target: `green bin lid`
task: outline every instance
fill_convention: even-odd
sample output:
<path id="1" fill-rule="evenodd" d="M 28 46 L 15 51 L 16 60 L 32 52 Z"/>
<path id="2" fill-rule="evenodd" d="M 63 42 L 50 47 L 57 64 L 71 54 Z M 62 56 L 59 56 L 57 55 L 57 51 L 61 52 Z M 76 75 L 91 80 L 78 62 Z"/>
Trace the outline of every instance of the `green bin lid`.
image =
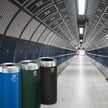
<path id="1" fill-rule="evenodd" d="M 22 69 L 27 70 L 38 70 L 40 68 L 40 64 L 37 62 L 32 61 L 34 60 L 24 60 L 20 62 Z"/>

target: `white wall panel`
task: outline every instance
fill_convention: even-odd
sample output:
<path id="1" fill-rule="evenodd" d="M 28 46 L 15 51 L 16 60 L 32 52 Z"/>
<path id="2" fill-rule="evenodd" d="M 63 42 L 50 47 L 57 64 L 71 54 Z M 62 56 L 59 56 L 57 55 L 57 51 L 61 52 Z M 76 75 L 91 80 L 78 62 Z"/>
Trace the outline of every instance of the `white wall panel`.
<path id="1" fill-rule="evenodd" d="M 50 45 L 51 45 L 52 40 L 55 38 L 55 34 L 53 32 L 53 35 L 48 37 L 50 39 L 47 40 L 47 44 Z"/>
<path id="2" fill-rule="evenodd" d="M 49 33 L 50 32 L 52 32 L 48 29 L 46 29 L 40 38 L 38 42 L 43 43 L 45 39 Z"/>
<path id="3" fill-rule="evenodd" d="M 100 47 L 104 47 L 108 45 L 108 44 L 103 37 L 100 41 L 99 39 L 99 43 L 98 41 Z"/>
<path id="4" fill-rule="evenodd" d="M 53 37 L 54 33 L 52 32 L 50 33 L 48 34 L 50 35 L 48 35 L 43 43 L 46 44 L 48 44 L 50 39 Z"/>
<path id="5" fill-rule="evenodd" d="M 59 37 L 55 34 L 53 39 L 51 40 L 50 45 L 53 45 L 55 42 L 56 38 L 57 38 Z"/>
<path id="6" fill-rule="evenodd" d="M 57 36 L 56 40 L 55 41 L 54 46 L 57 46 L 58 48 L 58 43 L 60 42 L 61 38 Z"/>
<path id="7" fill-rule="evenodd" d="M 71 48 L 72 50 L 72 47 L 70 47 L 70 44 L 56 35 L 55 36 L 53 40 L 50 45 L 53 46 L 55 46 L 61 48 L 70 49 Z"/>
<path id="8" fill-rule="evenodd" d="M 59 38 L 58 38 L 55 43 L 55 46 L 58 47 L 63 48 L 67 48 L 68 45 L 70 45 L 66 43 L 63 39 Z"/>
<path id="9" fill-rule="evenodd" d="M 52 37 L 51 35 L 51 38 L 48 43 L 48 45 L 51 45 L 54 40 L 56 36 L 56 35 L 55 33 Z"/>
<path id="10" fill-rule="evenodd" d="M 6 35 L 14 37 L 19 38 L 20 34 L 24 28 L 25 26 L 31 18 L 30 16 L 25 13 L 21 11 L 16 17 L 9 28 L 6 34 Z"/>
<path id="11" fill-rule="evenodd" d="M 108 35 L 105 36 L 99 40 L 97 41 L 92 45 L 89 45 L 91 46 L 87 49 L 88 51 L 91 50 L 102 48 L 107 47 L 108 45 Z"/>
<path id="12" fill-rule="evenodd" d="M 55 43 L 57 38 L 58 38 L 56 34 L 55 38 L 51 44 L 53 46 Z"/>
<path id="13" fill-rule="evenodd" d="M 61 47 L 64 47 L 62 45 L 62 41 L 58 41 L 57 45 Z"/>
<path id="14" fill-rule="evenodd" d="M 7 0 L 0 0 L 0 34 L 2 34 L 6 31 L 5 30 L 7 27 L 9 23 L 15 14 L 18 10 L 19 9 Z"/>
<path id="15" fill-rule="evenodd" d="M 108 42 L 108 34 L 104 37 L 107 42 Z"/>
<path id="16" fill-rule="evenodd" d="M 36 42 L 39 38 L 41 34 L 44 30 L 46 27 L 42 25 L 39 26 L 39 27 L 32 38 L 31 41 L 35 41 Z"/>
<path id="17" fill-rule="evenodd" d="M 39 25 L 40 23 L 33 19 L 28 25 L 24 32 L 23 33 L 21 39 L 30 40 L 30 38 L 32 34 Z"/>

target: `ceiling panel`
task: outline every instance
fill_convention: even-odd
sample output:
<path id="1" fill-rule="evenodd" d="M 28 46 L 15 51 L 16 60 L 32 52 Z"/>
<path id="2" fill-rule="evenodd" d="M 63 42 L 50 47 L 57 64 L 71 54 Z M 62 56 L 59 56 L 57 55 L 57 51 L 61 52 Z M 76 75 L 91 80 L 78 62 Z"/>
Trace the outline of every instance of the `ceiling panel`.
<path id="1" fill-rule="evenodd" d="M 15 0 L 16 2 L 22 5 L 23 5 L 28 1 L 30 0 Z"/>
<path id="2" fill-rule="evenodd" d="M 63 23 L 61 23 L 55 27 L 54 28 L 55 32 L 56 31 L 60 30 L 65 27 L 65 24 Z"/>
<path id="3" fill-rule="evenodd" d="M 56 41 L 58 38 L 56 35 L 55 38 L 51 44 L 53 47 L 54 45 L 56 42 Z"/>
<path id="4" fill-rule="evenodd" d="M 28 25 L 23 33 L 21 37 L 21 39 L 30 40 L 31 36 L 35 30 L 36 30 L 40 23 L 33 19 Z"/>
<path id="5" fill-rule="evenodd" d="M 63 20 L 61 18 L 57 20 L 50 24 L 50 27 L 53 28 L 57 26 L 62 23 L 63 23 Z"/>
<path id="6" fill-rule="evenodd" d="M 39 13 L 37 12 L 39 11 L 44 7 L 54 2 L 51 0 L 30 0 L 33 1 L 29 4 L 28 5 L 26 8 L 28 9 L 26 10 L 28 10 L 33 14 Z"/>
<path id="7" fill-rule="evenodd" d="M 46 38 L 51 31 L 48 29 L 47 28 L 41 36 L 39 40 L 38 41 L 39 43 L 43 43 Z"/>
<path id="8" fill-rule="evenodd" d="M 58 43 L 62 40 L 60 38 L 56 38 L 55 41 L 55 43 L 53 45 L 57 47 L 59 47 Z"/>
<path id="9" fill-rule="evenodd" d="M 94 36 L 92 34 L 93 29 L 94 29 L 97 22 L 97 21 L 101 15 L 102 13 L 101 7 L 102 9 L 101 3 L 99 6 L 99 4 L 101 0 L 88 0 L 88 5 L 86 6 L 88 6 L 86 10 L 87 16 L 86 16 L 88 20 L 88 24 L 87 22 L 85 29 L 86 32 L 84 34 L 84 41 L 85 47 L 87 43 L 88 44 L 90 37 Z M 93 36 L 90 36 L 91 35 Z"/>
<path id="10" fill-rule="evenodd" d="M 108 3 L 108 0 L 101 0 L 103 1 L 107 3 Z"/>
<path id="11" fill-rule="evenodd" d="M 57 10 L 55 6 L 56 5 L 51 5 L 50 7 L 46 8 L 37 15 L 36 16 L 42 20 L 43 20 L 56 12 L 57 12 Z"/>
<path id="12" fill-rule="evenodd" d="M 55 34 L 53 35 L 49 38 L 48 45 L 51 45 L 54 40 L 56 36 Z"/>
<path id="13" fill-rule="evenodd" d="M 106 9 L 105 8 L 105 13 L 108 13 L 108 5 Z"/>
<path id="14" fill-rule="evenodd" d="M 63 16 L 66 21 L 68 27 L 69 27 L 71 34 L 71 38 L 75 38 L 74 39 L 77 43 L 78 45 L 79 41 L 79 36 L 78 31 L 77 18 L 77 13 L 76 0 L 63 0 L 64 2 L 64 4 L 66 8 L 67 9 L 61 10 L 61 12 Z"/>
<path id="15" fill-rule="evenodd" d="M 46 27 L 42 25 L 41 24 L 33 36 L 31 40 L 32 41 L 36 42 L 42 34 L 44 30 Z"/>
<path id="16" fill-rule="evenodd" d="M 53 38 L 50 39 L 49 45 L 53 45 L 53 43 L 55 39 L 57 36 L 58 35 L 54 34 Z"/>
<path id="17" fill-rule="evenodd" d="M 60 10 L 64 10 L 65 8 L 65 6 L 63 2 L 58 2 L 57 5 Z"/>
<path id="18" fill-rule="evenodd" d="M 102 17 L 104 19 L 107 21 L 108 21 L 108 15 L 107 14 L 103 14 Z"/>
<path id="19" fill-rule="evenodd" d="M 6 0 L 0 0 L 0 34 L 3 34 L 5 31 L 9 23 L 18 10 L 18 8 L 14 5 L 13 4 Z"/>
<path id="20" fill-rule="evenodd" d="M 102 10 L 106 7 L 106 3 L 104 2 L 100 2 L 98 8 L 98 9 L 104 11 Z"/>
<path id="21" fill-rule="evenodd" d="M 56 2 L 63 2 L 63 0 L 53 0 Z"/>
<path id="22" fill-rule="evenodd" d="M 45 21 L 46 24 L 48 25 L 52 23 L 54 21 L 60 18 L 60 16 L 58 12 L 52 16 Z"/>
<path id="23" fill-rule="evenodd" d="M 8 30 L 6 34 L 6 35 L 14 37 L 19 38 L 20 35 L 22 31 L 28 22 L 31 18 L 31 17 L 22 11 L 16 16 L 16 17 L 13 21 Z"/>
<path id="24" fill-rule="evenodd" d="M 49 34 L 46 38 L 43 43 L 46 44 L 48 44 L 50 39 L 53 37 L 54 33 L 52 32 L 50 33 Z"/>

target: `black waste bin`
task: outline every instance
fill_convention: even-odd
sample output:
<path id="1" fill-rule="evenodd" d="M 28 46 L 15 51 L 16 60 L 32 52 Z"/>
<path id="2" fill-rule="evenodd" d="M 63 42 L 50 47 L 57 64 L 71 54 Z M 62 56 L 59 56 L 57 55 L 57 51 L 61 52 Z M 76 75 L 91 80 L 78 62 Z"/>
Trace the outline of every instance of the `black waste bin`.
<path id="1" fill-rule="evenodd" d="M 51 104 L 53 104 L 57 102 L 57 62 L 55 58 L 49 57 L 44 57 L 39 59 L 41 67 L 40 68 L 41 72 L 40 76 L 41 80 L 41 103 L 44 104 L 48 104 L 46 105 Z"/>
<path id="2" fill-rule="evenodd" d="M 30 60 L 24 60 L 20 62 L 22 67 L 21 76 L 21 78 L 22 82 L 21 80 L 22 99 L 22 108 L 39 108 L 40 106 L 40 64 L 38 62 L 34 62 Z"/>

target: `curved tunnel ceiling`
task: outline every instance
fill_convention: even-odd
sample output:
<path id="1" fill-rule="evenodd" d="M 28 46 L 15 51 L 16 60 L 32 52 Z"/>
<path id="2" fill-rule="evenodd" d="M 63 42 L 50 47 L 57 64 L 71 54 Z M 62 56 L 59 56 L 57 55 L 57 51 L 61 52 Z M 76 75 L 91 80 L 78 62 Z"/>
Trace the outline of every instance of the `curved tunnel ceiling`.
<path id="1" fill-rule="evenodd" d="M 87 0 L 86 5 L 85 22 L 84 32 L 83 39 L 83 47 L 88 50 L 92 47 L 92 49 L 95 49 L 96 45 L 94 48 L 92 45 L 97 44 L 97 48 L 103 47 L 107 46 L 106 42 L 102 41 L 101 42 L 102 44 L 106 44 L 104 46 L 100 44 L 99 45 L 99 40 L 104 37 L 105 37 L 105 36 L 108 32 L 108 0 Z M 77 11 L 77 0 L 64 0 L 65 5 L 69 16 L 73 25 L 73 31 L 74 31 L 76 35 L 72 35 L 76 37 L 73 38 L 75 39 L 79 37 L 80 40 L 80 37 L 78 31 L 78 24 L 76 20 L 75 19 L 79 20 L 78 19 L 78 16 L 76 15 Z"/>
<path id="2" fill-rule="evenodd" d="M 89 49 L 91 46 L 93 47 L 92 45 L 96 43 L 97 44 L 97 48 L 101 47 L 99 43 L 98 44 L 98 40 L 99 40 L 105 36 L 108 32 L 108 0 L 94 0 L 94 4 L 91 6 L 95 7 L 93 6 L 97 7 L 93 9 L 96 10 L 93 12 L 95 12 L 92 18 L 92 20 L 90 20 L 90 21 L 86 26 L 86 30 L 85 34 L 84 43 L 85 48 L 89 50 Z M 104 42 L 103 44 L 105 44 Z M 95 49 L 94 47 L 93 49 Z"/>
<path id="3" fill-rule="evenodd" d="M 80 42 L 79 41 L 79 36 L 77 20 L 78 19 L 77 14 L 77 7 L 76 0 L 0 0 L 0 35 L 4 37 L 5 36 L 9 36 L 14 37 L 20 39 L 28 40 L 30 41 L 42 43 L 58 47 L 69 49 L 76 50 L 77 46 L 79 46 Z M 87 4 L 86 15 L 87 20 L 85 27 L 83 39 L 83 45 L 85 49 L 89 50 L 93 44 L 107 34 L 108 28 L 108 0 L 88 0 Z"/>
<path id="4" fill-rule="evenodd" d="M 11 36 L 17 38 L 23 39 L 25 40 L 29 40 L 34 42 L 38 42 L 55 46 L 67 48 L 75 50 L 74 46 L 78 43 L 78 40 L 74 39 L 73 35 L 72 26 L 63 2 L 62 0 L 1 0 L 0 3 L 0 14 L 0 26 L 1 24 L 0 33 L 2 35 Z"/>

